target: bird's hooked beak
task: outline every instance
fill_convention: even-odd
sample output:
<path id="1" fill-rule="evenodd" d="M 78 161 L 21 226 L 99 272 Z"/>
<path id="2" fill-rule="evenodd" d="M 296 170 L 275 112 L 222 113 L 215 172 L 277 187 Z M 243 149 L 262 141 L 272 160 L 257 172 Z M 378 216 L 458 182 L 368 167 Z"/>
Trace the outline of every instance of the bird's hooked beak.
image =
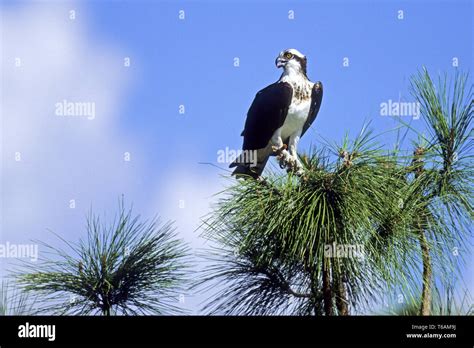
<path id="1" fill-rule="evenodd" d="M 285 66 L 287 62 L 287 60 L 280 55 L 276 59 L 275 64 L 277 68 L 280 68 Z"/>

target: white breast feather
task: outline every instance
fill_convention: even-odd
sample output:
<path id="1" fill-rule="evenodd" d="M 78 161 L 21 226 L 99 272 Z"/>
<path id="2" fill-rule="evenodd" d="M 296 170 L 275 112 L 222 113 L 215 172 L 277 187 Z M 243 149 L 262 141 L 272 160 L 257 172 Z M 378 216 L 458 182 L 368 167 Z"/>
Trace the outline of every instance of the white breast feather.
<path id="1" fill-rule="evenodd" d="M 307 99 L 302 101 L 295 102 L 294 98 L 290 105 L 286 119 L 284 124 L 282 128 L 281 135 L 283 139 L 287 138 L 294 134 L 300 133 L 308 117 L 309 112 L 311 103 L 311 99 Z"/>

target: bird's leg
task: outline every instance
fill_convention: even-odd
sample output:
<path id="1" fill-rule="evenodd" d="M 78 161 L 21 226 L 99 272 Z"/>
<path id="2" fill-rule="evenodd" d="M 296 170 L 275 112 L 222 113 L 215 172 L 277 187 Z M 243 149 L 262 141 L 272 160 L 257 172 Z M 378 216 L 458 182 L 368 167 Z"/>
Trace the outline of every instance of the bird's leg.
<path id="1" fill-rule="evenodd" d="M 289 160 L 290 160 L 290 156 L 287 150 L 287 146 L 288 145 L 284 144 L 280 147 L 274 146 L 272 146 L 272 149 L 276 155 L 277 160 L 279 161 L 279 165 L 282 169 L 286 168 L 287 165 Z"/>
<path id="2" fill-rule="evenodd" d="M 281 137 L 278 133 L 277 135 L 273 137 L 271 141 L 272 145 L 272 149 L 273 151 L 276 155 L 279 162 L 280 167 L 283 169 L 285 168 L 287 164 L 290 157 L 290 155 L 287 150 L 287 145 L 283 143 Z"/>
<path id="3" fill-rule="evenodd" d="M 289 144 L 289 151 L 290 157 L 288 161 L 288 167 L 287 172 L 293 171 L 296 175 L 300 176 L 304 174 L 304 171 L 303 166 L 297 155 L 297 145 L 299 141 L 300 137 L 299 135 L 295 135 L 290 137 Z"/>

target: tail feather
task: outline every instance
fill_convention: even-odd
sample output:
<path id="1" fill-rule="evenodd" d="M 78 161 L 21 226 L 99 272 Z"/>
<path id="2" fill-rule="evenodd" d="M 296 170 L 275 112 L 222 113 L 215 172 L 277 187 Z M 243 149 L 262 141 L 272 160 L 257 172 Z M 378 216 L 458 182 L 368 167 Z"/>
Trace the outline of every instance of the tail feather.
<path id="1" fill-rule="evenodd" d="M 230 164 L 230 168 L 236 167 L 232 175 L 238 178 L 252 178 L 256 179 L 260 177 L 264 169 L 270 155 L 271 155 L 272 151 L 271 145 L 269 145 L 265 148 L 250 151 L 254 151 L 250 157 L 248 152 L 243 152 L 234 162 Z"/>
<path id="2" fill-rule="evenodd" d="M 250 164 L 245 164 L 233 162 L 230 166 L 231 167 L 236 167 L 232 174 L 232 176 L 236 176 L 236 178 L 251 178 L 256 179 L 260 177 L 264 169 L 269 157 L 268 156 L 262 161 L 260 161 L 254 166 Z"/>
<path id="3" fill-rule="evenodd" d="M 259 171 L 255 171 L 256 167 L 251 167 L 247 165 L 243 165 L 239 164 L 235 169 L 232 174 L 233 177 L 234 175 L 237 179 L 244 178 L 244 179 L 249 178 L 257 179 L 260 175 Z"/>

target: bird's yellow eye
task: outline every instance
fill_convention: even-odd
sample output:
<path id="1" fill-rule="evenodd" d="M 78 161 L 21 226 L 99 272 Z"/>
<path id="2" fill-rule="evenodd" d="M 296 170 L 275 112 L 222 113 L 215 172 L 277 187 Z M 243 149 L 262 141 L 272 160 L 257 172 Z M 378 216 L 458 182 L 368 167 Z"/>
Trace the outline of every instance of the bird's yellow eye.
<path id="1" fill-rule="evenodd" d="M 286 59 L 290 59 L 293 58 L 293 54 L 288 52 L 286 54 L 285 52 L 285 57 Z"/>

